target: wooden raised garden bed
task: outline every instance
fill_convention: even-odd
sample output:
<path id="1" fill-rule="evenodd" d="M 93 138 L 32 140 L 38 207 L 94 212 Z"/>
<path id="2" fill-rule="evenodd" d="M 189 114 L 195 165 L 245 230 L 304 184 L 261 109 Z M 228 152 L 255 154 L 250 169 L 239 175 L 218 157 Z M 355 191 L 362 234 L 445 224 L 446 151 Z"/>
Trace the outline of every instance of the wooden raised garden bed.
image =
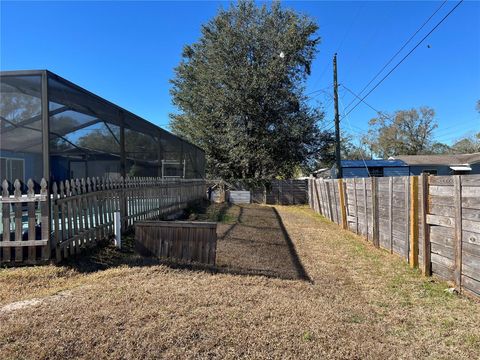
<path id="1" fill-rule="evenodd" d="M 162 221 L 141 221 L 135 223 L 135 245 L 136 249 L 141 255 L 172 259 L 190 262 L 198 262 L 215 266 L 217 238 L 216 230 L 217 224 L 213 222 Z"/>

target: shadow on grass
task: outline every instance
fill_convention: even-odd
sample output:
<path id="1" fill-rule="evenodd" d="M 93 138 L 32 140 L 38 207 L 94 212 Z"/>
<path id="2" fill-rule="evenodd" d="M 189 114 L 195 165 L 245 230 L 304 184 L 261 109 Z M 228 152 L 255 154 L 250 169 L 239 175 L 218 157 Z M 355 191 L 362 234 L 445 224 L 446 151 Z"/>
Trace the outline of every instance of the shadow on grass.
<path id="1" fill-rule="evenodd" d="M 239 275 L 259 275 L 271 278 L 290 279 L 296 279 L 312 282 L 304 268 L 288 233 L 278 212 L 272 207 L 250 205 L 246 206 L 233 206 L 225 204 L 215 204 L 205 207 L 196 208 L 184 217 L 190 220 L 210 220 L 219 221 L 219 235 L 217 245 L 217 265 L 213 266 L 196 263 L 184 263 L 166 259 L 159 259 L 152 257 L 143 257 L 134 250 L 134 236 L 133 232 L 123 236 L 122 249 L 117 249 L 109 241 L 101 242 L 96 246 L 85 250 L 80 254 L 66 259 L 60 264 L 82 273 L 101 271 L 121 266 L 138 267 L 160 265 L 165 265 L 175 269 L 186 269 L 194 271 L 202 271 L 214 274 L 221 273 Z"/>
<path id="2" fill-rule="evenodd" d="M 288 247 L 290 253 L 291 259 L 297 271 L 298 277 L 303 280 L 307 281 L 312 282 L 312 281 L 305 269 L 296 251 L 295 246 L 292 241 L 277 210 L 272 207 L 275 214 L 284 237 Z"/>

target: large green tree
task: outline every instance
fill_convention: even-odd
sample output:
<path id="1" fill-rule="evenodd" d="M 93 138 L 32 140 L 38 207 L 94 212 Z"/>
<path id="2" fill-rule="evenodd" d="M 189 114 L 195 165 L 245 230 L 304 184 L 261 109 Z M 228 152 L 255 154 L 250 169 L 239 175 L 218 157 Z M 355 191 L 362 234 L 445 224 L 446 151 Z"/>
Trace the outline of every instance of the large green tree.
<path id="1" fill-rule="evenodd" d="M 435 114 L 434 109 L 427 107 L 420 107 L 419 109 L 401 110 L 397 111 L 391 116 L 383 114 L 376 118 L 370 120 L 368 136 L 364 138 L 373 153 L 382 158 L 386 158 L 397 155 L 411 155 L 431 153 L 433 149 L 437 147 L 433 141 L 433 132 L 436 128 L 437 124 L 434 118 Z"/>
<path id="2" fill-rule="evenodd" d="M 216 17 L 202 26 L 200 40 L 184 48 L 181 63 L 176 67 L 171 92 L 175 104 L 180 112 L 171 115 L 171 127 L 174 132 L 204 149 L 207 157 L 207 170 L 210 176 L 219 176 L 225 178 L 266 178 L 278 176 L 289 177 L 300 165 L 309 166 L 324 155 L 325 142 L 331 141 L 331 133 L 319 131 L 318 123 L 323 119 L 323 113 L 308 106 L 304 92 L 304 85 L 320 40 L 315 35 L 318 27 L 312 19 L 281 7 L 279 3 L 257 7 L 254 2 L 241 1 L 225 9 L 220 10 Z"/>
<path id="3" fill-rule="evenodd" d="M 460 154 L 473 153 L 480 152 L 480 132 L 475 134 L 468 137 L 465 137 L 456 141 L 451 147 L 451 152 L 453 153 Z"/>

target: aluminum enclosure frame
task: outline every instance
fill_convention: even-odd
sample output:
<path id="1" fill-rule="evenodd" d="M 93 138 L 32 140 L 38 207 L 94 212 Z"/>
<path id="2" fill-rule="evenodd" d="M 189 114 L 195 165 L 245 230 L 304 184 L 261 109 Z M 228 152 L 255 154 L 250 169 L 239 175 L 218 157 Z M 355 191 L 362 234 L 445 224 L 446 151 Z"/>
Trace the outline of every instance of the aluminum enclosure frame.
<path id="1" fill-rule="evenodd" d="M 22 70 L 18 71 L 0 71 L 0 77 L 1 83 L 6 77 L 25 76 L 39 76 L 41 80 L 41 120 L 42 142 L 42 157 L 43 177 L 50 182 L 52 181 L 51 146 L 51 117 L 60 113 L 71 110 L 81 114 L 82 110 L 65 105 L 61 108 L 50 110 L 49 106 L 53 94 L 57 96 L 64 96 L 59 89 L 53 90 L 51 83 L 56 82 L 74 91 L 81 97 L 85 97 L 85 101 L 102 107 L 102 114 L 108 114 L 108 120 L 120 128 L 119 141 L 120 152 L 117 157 L 120 162 L 120 173 L 124 178 L 127 174 L 127 158 L 125 133 L 126 129 L 143 134 L 149 135 L 154 139 L 158 139 L 157 165 L 149 164 L 153 167 L 157 167 L 157 176 L 161 176 L 161 160 L 174 160 L 161 158 L 162 151 L 161 138 L 166 143 L 174 143 L 179 146 L 181 155 L 178 160 L 183 160 L 183 155 L 189 150 L 195 154 L 191 160 L 192 169 L 190 174 L 197 178 L 205 178 L 205 155 L 203 150 L 197 146 L 157 126 L 121 107 L 61 77 L 47 70 Z M 105 120 L 98 116 L 97 120 L 102 121 L 106 124 Z M 80 125 L 79 129 L 88 125 Z M 73 103 L 79 99 L 72 99 Z M 41 179 L 33 179 L 37 182 Z"/>

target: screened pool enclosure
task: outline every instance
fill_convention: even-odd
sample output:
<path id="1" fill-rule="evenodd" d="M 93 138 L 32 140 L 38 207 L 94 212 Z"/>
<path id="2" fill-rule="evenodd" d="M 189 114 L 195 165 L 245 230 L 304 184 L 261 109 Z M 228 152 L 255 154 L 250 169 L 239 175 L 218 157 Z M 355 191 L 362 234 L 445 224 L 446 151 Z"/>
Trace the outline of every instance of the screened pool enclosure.
<path id="1" fill-rule="evenodd" d="M 113 179 L 121 177 L 205 178 L 205 155 L 201 149 L 116 105 L 48 71 L 10 71 L 0 73 L 0 162 L 0 179 L 6 179 L 11 183 L 17 178 L 24 184 L 30 178 L 36 182 L 36 188 L 42 176 L 51 182 L 75 178 L 106 177 Z"/>

